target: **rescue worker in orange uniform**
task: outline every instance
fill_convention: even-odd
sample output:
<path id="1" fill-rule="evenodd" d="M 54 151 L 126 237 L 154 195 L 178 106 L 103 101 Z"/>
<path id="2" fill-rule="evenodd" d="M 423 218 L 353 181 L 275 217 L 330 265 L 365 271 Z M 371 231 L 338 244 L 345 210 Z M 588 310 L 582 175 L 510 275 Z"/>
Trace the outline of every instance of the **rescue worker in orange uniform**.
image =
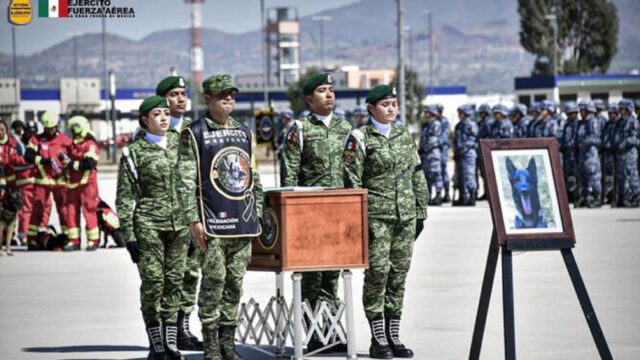
<path id="1" fill-rule="evenodd" d="M 66 196 L 67 212 L 67 232 L 68 242 L 64 249 L 71 250 L 76 250 L 80 248 L 80 221 L 81 209 L 86 223 L 87 251 L 92 251 L 98 249 L 100 237 L 97 213 L 98 205 L 100 201 L 98 193 L 97 171 L 96 169 L 99 158 L 99 148 L 90 129 L 89 121 L 84 116 L 74 116 L 66 123 L 74 136 L 67 157 L 63 156 L 61 162 L 66 171 L 67 177 L 67 192 Z"/>
<path id="2" fill-rule="evenodd" d="M 32 212 L 35 193 L 35 166 L 25 160 L 25 164 L 13 166 L 16 178 L 16 185 L 20 188 L 22 195 L 23 205 L 22 209 L 18 212 L 18 239 L 23 245 L 27 245 L 27 233 Z M 22 139 L 23 144 L 27 144 L 32 137 L 37 136 L 38 130 L 37 124 L 34 119 L 26 122 Z M 48 212 L 42 216 L 44 221 L 48 222 L 49 215 Z M 50 200 L 46 207 L 50 209 Z"/>
<path id="3" fill-rule="evenodd" d="M 49 199 L 52 193 L 56 205 L 62 232 L 67 232 L 66 189 L 66 183 L 60 158 L 67 154 L 72 141 L 58 130 L 58 117 L 50 112 L 44 112 L 40 119 L 44 129 L 42 133 L 30 139 L 25 154 L 25 159 L 35 165 L 35 189 L 33 207 L 29 226 L 27 234 L 28 246 L 37 249 L 43 245 L 38 243 L 38 232 L 43 223 L 43 215 L 49 211 L 50 203 Z M 79 250 L 74 248 L 65 248 L 65 250 Z"/>

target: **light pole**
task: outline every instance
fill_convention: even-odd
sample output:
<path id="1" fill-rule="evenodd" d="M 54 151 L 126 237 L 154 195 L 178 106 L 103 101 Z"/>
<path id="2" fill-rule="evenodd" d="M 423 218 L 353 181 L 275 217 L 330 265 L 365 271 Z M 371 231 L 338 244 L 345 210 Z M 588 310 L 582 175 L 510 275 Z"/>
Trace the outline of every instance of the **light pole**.
<path id="1" fill-rule="evenodd" d="M 77 41 L 77 37 L 74 33 L 73 38 L 73 44 L 74 62 L 74 66 L 75 88 L 75 109 L 73 109 L 77 112 L 79 108 L 79 89 L 78 62 Z"/>
<path id="2" fill-rule="evenodd" d="M 433 76 L 433 40 L 432 17 L 432 13 L 428 10 L 422 11 L 427 15 L 428 27 L 428 38 L 429 42 L 428 47 L 428 70 L 429 74 L 428 87 L 430 94 L 435 84 Z"/>
<path id="3" fill-rule="evenodd" d="M 107 53 L 106 52 L 106 18 L 102 16 L 101 21 L 102 31 L 101 35 L 102 41 L 102 60 L 103 82 L 103 86 L 102 86 L 105 99 L 104 104 L 105 119 L 107 126 L 110 124 L 109 100 L 108 81 L 108 76 L 106 62 Z M 115 145 L 115 136 L 112 140 Z M 115 129 L 113 129 L 111 133 L 115 133 Z M 115 158 L 115 155 L 112 156 Z"/>
<path id="4" fill-rule="evenodd" d="M 12 60 L 13 64 L 12 65 L 14 84 L 14 99 L 16 108 L 15 112 L 16 120 L 20 115 L 19 97 L 18 90 L 17 64 L 16 50 L 15 27 L 16 26 L 12 26 Z"/>
<path id="5" fill-rule="evenodd" d="M 324 22 L 329 21 L 333 18 L 330 16 L 318 15 L 320 16 L 314 16 L 313 15 L 312 20 L 317 21 L 319 21 L 320 35 L 321 60 L 321 69 L 323 72 L 325 68 L 324 57 Z"/>
<path id="6" fill-rule="evenodd" d="M 403 31 L 404 27 L 403 0 L 397 0 L 397 16 L 398 56 L 398 99 L 400 120 L 401 124 L 406 125 L 406 114 L 405 108 L 406 104 L 405 93 L 405 79 L 404 56 L 404 40 Z"/>
<path id="7" fill-rule="evenodd" d="M 553 31 L 553 81 L 554 85 L 553 90 L 553 100 L 557 102 L 559 101 L 559 90 L 557 84 L 557 79 L 558 71 L 557 69 L 558 65 L 557 52 L 558 54 L 557 48 L 558 28 L 557 21 L 557 17 L 554 12 L 553 13 L 545 15 L 545 19 L 550 20 Z"/>
<path id="8" fill-rule="evenodd" d="M 267 51 L 267 38 L 268 34 L 267 30 L 265 10 L 265 0 L 260 0 L 261 12 L 262 39 L 262 50 L 263 60 L 262 64 L 263 68 L 263 99 L 265 108 L 269 106 L 268 83 L 268 60 L 269 62 Z"/>
<path id="9" fill-rule="evenodd" d="M 112 162 L 116 164 L 116 150 L 117 146 L 116 141 L 116 125 L 117 115 L 115 106 L 116 92 L 115 74 L 111 69 L 109 72 L 109 97 L 111 104 L 112 131 L 113 147 L 112 158 Z"/>

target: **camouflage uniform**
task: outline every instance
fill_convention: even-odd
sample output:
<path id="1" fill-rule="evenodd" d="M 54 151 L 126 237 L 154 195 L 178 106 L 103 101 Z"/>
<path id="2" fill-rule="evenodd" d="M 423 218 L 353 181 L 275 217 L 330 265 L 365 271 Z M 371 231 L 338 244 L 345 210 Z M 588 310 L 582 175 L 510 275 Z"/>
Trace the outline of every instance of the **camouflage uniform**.
<path id="1" fill-rule="evenodd" d="M 458 122 L 455 127 L 453 148 L 454 154 L 455 166 L 456 186 L 460 194 L 460 199 L 462 199 L 462 195 L 468 196 L 473 201 L 478 187 L 476 176 L 476 168 L 478 141 L 478 127 L 471 117 L 469 117 L 463 121 Z"/>
<path id="2" fill-rule="evenodd" d="M 577 170 L 578 166 L 577 149 L 577 144 L 576 140 L 578 127 L 578 121 L 577 118 L 572 120 L 568 119 L 565 125 L 560 143 L 560 148 L 562 155 L 562 162 L 569 201 L 575 203 L 578 197 L 578 175 Z M 577 111 L 577 105 L 576 108 L 570 111 Z"/>
<path id="3" fill-rule="evenodd" d="M 251 258 L 251 237 L 215 237 L 207 235 L 207 248 L 205 253 L 197 252 L 202 272 L 202 280 L 198 297 L 199 315 L 203 329 L 213 329 L 219 326 L 236 327 L 238 306 L 242 293 L 242 281 Z M 196 222 L 204 222 L 200 215 L 201 211 L 197 191 L 201 186 L 198 177 L 198 164 L 197 160 L 198 148 L 190 132 L 183 129 L 180 136 L 180 143 L 176 171 L 179 176 L 176 182 L 177 191 L 184 223 L 189 224 Z M 247 129 L 244 125 L 230 117 L 226 127 L 209 118 L 200 118 L 210 130 L 231 129 Z M 256 200 L 257 214 L 262 214 L 262 189 L 258 173 L 252 169 L 253 193 Z"/>
<path id="4" fill-rule="evenodd" d="M 438 119 L 442 125 L 441 140 L 440 144 L 441 148 L 440 149 L 442 160 L 441 171 L 442 169 L 443 186 L 445 190 L 445 201 L 448 201 L 449 196 L 450 180 L 447 168 L 449 149 L 449 143 L 450 123 L 447 117 L 439 115 Z M 441 115 L 443 109 L 442 105 L 438 104 L 437 103 L 438 111 Z"/>
<path id="5" fill-rule="evenodd" d="M 426 123 L 422 130 L 419 151 L 422 167 L 426 178 L 430 193 L 435 194 L 438 200 L 443 188 L 441 144 L 441 137 L 443 129 L 440 121 L 435 119 Z"/>
<path id="6" fill-rule="evenodd" d="M 606 121 L 602 133 L 601 161 L 602 169 L 602 173 L 603 203 L 611 203 L 613 195 L 615 170 L 615 152 L 613 147 L 614 143 L 615 127 L 619 120 L 617 113 L 617 107 L 613 107 L 609 110 L 617 114 L 615 119 Z"/>
<path id="7" fill-rule="evenodd" d="M 513 138 L 526 138 L 529 125 L 531 118 L 527 114 L 527 109 L 526 105 L 522 104 L 516 104 L 510 111 L 510 115 L 512 120 L 513 128 Z M 518 118 L 516 119 L 516 115 Z"/>
<path id="8" fill-rule="evenodd" d="M 500 121 L 495 121 L 491 138 L 494 139 L 509 139 L 515 137 L 513 136 L 514 130 L 513 125 L 509 119 L 505 118 L 504 120 Z"/>
<path id="9" fill-rule="evenodd" d="M 333 114 L 328 127 L 313 114 L 306 118 L 294 121 L 288 133 L 282 159 L 282 177 L 281 182 L 283 186 L 317 186 L 342 188 L 344 163 L 342 155 L 345 140 L 351 128 L 349 123 Z M 313 307 L 319 301 L 324 301 L 337 306 L 339 271 L 325 271 L 321 272 L 302 272 L 302 298 L 308 300 Z"/>
<path id="10" fill-rule="evenodd" d="M 142 137 L 135 140 L 121 158 L 119 167 L 116 205 L 125 242 L 137 241 L 140 249 L 140 260 L 138 267 L 141 279 L 141 308 L 144 321 L 148 324 L 163 321 L 176 323 L 180 300 L 180 292 L 185 265 L 185 259 L 189 238 L 189 232 L 182 222 L 174 186 L 174 168 L 177 160 L 178 136 L 176 132 L 168 132 L 166 150 Z"/>
<path id="11" fill-rule="evenodd" d="M 599 206 L 602 195 L 601 170 L 598 149 L 601 143 L 601 133 L 597 118 L 590 113 L 586 118 L 581 120 L 578 125 L 577 136 L 578 158 L 579 168 L 580 198 L 580 202 L 589 207 Z"/>
<path id="12" fill-rule="evenodd" d="M 378 131 L 371 122 L 366 126 L 352 131 L 348 139 L 344 153 L 345 165 L 345 186 L 351 188 L 368 188 L 369 242 L 369 267 L 365 272 L 363 296 L 364 309 L 368 320 L 382 315 L 399 317 L 402 312 L 406 277 L 410 266 L 416 227 L 416 219 L 425 219 L 427 215 L 427 202 L 429 194 L 413 140 L 405 128 L 392 124 L 388 138 Z"/>
<path id="13" fill-rule="evenodd" d="M 613 148 L 615 151 L 615 180 L 616 184 L 615 205 L 619 207 L 637 207 L 640 199 L 640 182 L 637 163 L 638 161 L 638 137 L 640 133 L 640 126 L 637 119 L 632 115 L 627 115 L 627 117 L 620 117 L 616 122 L 613 144 Z"/>

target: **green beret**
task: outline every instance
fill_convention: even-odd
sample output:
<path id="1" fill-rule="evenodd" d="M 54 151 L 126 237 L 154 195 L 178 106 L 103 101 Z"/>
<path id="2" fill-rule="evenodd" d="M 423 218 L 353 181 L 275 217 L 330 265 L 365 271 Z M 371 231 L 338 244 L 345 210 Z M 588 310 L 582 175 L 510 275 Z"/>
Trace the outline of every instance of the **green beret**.
<path id="1" fill-rule="evenodd" d="M 202 84 L 203 90 L 205 92 L 211 91 L 212 92 L 219 92 L 231 89 L 237 92 L 240 91 L 233 84 L 230 75 L 226 74 L 215 74 L 204 80 Z"/>
<path id="2" fill-rule="evenodd" d="M 166 96 L 167 92 L 175 88 L 186 88 L 186 83 L 183 77 L 179 76 L 170 76 L 165 78 L 159 82 L 156 88 L 156 95 L 161 96 Z"/>
<path id="3" fill-rule="evenodd" d="M 395 87 L 392 87 L 388 85 L 378 85 L 371 90 L 368 94 L 366 98 L 366 103 L 370 104 L 374 104 L 379 101 L 384 99 L 391 98 L 396 98 L 397 96 Z"/>
<path id="4" fill-rule="evenodd" d="M 313 93 L 316 88 L 322 85 L 332 85 L 333 83 L 332 78 L 330 74 L 323 73 L 312 76 L 306 80 L 302 88 L 304 97 Z"/>
<path id="5" fill-rule="evenodd" d="M 139 107 L 139 115 L 147 115 L 152 109 L 157 108 L 168 108 L 168 104 L 167 99 L 163 96 L 153 95 L 148 97 L 143 101 Z"/>

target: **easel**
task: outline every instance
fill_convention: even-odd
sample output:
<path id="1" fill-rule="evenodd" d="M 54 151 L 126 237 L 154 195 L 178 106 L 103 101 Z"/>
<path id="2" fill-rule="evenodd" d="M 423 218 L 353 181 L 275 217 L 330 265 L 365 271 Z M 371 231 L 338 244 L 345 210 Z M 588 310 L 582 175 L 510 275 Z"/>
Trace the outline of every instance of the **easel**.
<path id="1" fill-rule="evenodd" d="M 609 348 L 597 318 L 571 249 L 575 246 L 575 238 L 559 156 L 557 142 L 553 137 L 534 139 L 481 140 L 482 159 L 488 182 L 490 206 L 494 225 L 483 280 L 469 356 L 470 360 L 479 360 L 493 284 L 499 255 L 501 254 L 502 274 L 503 317 L 505 360 L 516 360 L 512 251 L 533 251 L 556 250 L 560 251 L 601 359 L 613 359 Z M 500 197 L 497 189 L 498 185 L 491 151 L 518 150 L 541 150 L 547 150 L 552 174 L 546 174 L 555 180 L 555 190 L 562 226 L 562 231 L 551 233 L 536 233 L 535 228 L 531 228 L 531 233 L 517 234 L 507 234 L 504 224 Z"/>
<path id="2" fill-rule="evenodd" d="M 569 241 L 543 241 L 535 247 L 530 246 L 531 241 L 499 246 L 495 230 L 494 229 L 488 254 L 474 329 L 469 357 L 470 360 L 479 359 L 494 279 L 499 255 L 501 254 L 502 273 L 503 315 L 505 359 L 509 360 L 516 359 L 515 335 L 512 251 L 531 250 L 560 250 L 567 269 L 600 356 L 603 359 L 613 359 L 591 302 L 571 249 L 574 245 Z"/>

